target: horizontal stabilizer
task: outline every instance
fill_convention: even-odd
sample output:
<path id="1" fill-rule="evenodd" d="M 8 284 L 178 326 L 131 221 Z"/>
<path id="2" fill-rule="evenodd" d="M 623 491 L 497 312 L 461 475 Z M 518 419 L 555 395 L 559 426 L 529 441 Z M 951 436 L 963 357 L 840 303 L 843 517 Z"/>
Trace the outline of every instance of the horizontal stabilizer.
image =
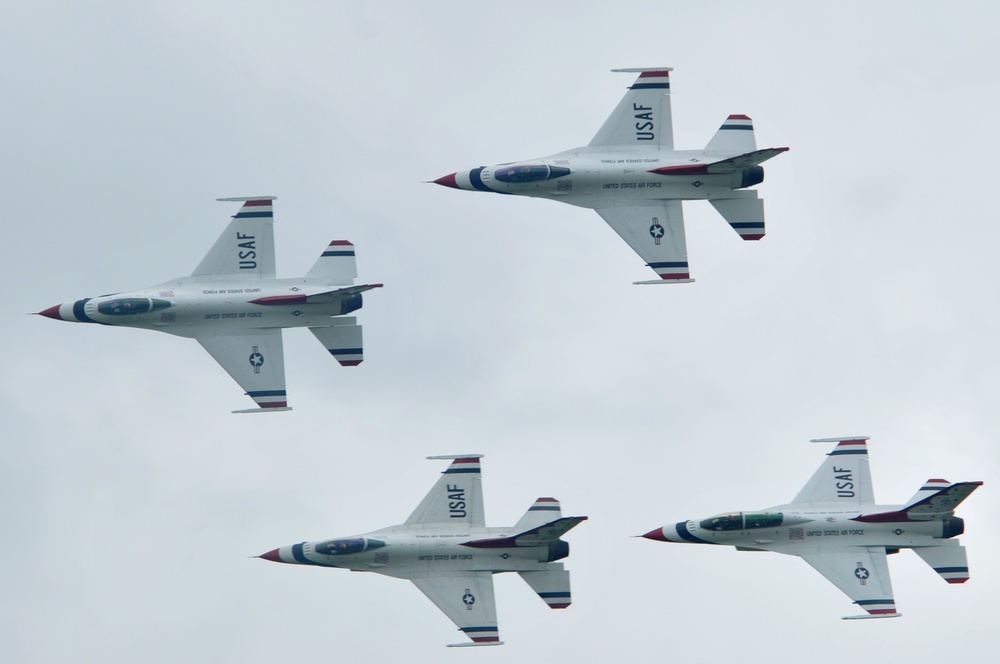
<path id="1" fill-rule="evenodd" d="M 912 550 L 950 584 L 960 584 L 965 582 L 970 578 L 965 547 L 961 545 L 955 540 L 944 540 L 941 546 L 929 547 L 914 547 Z"/>
<path id="2" fill-rule="evenodd" d="M 460 545 L 475 548 L 502 548 L 544 546 L 557 542 L 562 535 L 589 517 L 583 516 L 581 517 L 566 517 L 558 519 L 513 536 L 470 541 Z"/>
<path id="3" fill-rule="evenodd" d="M 535 571 L 524 571 L 518 572 L 521 577 L 546 603 L 550 608 L 557 609 L 567 608 L 571 603 L 570 575 L 568 571 L 564 569 L 561 563 L 552 563 L 547 570 Z"/>
<path id="4" fill-rule="evenodd" d="M 648 172 L 664 175 L 690 175 L 713 174 L 725 174 L 748 170 L 790 149 L 782 146 L 782 148 L 768 148 L 746 153 L 708 164 L 699 164 L 667 166 L 651 170 Z"/>
<path id="5" fill-rule="evenodd" d="M 352 317 L 331 318 L 334 323 L 331 327 L 310 327 L 309 329 L 342 366 L 356 366 L 363 361 L 363 347 L 362 326 L 356 323 L 356 318 Z"/>
<path id="6" fill-rule="evenodd" d="M 910 518 L 914 520 L 927 520 L 949 515 L 974 491 L 983 484 L 982 480 L 973 482 L 960 482 L 943 489 L 904 508 Z"/>
<path id="7" fill-rule="evenodd" d="M 307 278 L 314 278 L 326 280 L 333 284 L 352 284 L 357 276 L 356 262 L 354 245 L 346 240 L 335 240 L 330 243 L 310 270 L 306 275 Z"/>
<path id="8" fill-rule="evenodd" d="M 868 514 L 857 517 L 853 520 L 865 522 L 927 521 L 952 515 L 957 507 L 976 489 L 983 484 L 982 480 L 973 482 L 961 482 L 953 484 L 899 510 L 874 514 Z"/>
<path id="9" fill-rule="evenodd" d="M 895 613 L 881 614 L 866 615 L 846 616 L 842 617 L 843 620 L 859 620 L 871 619 L 894 618 L 903 616 L 901 613 L 897 613 L 893 612 Z"/>
<path id="10" fill-rule="evenodd" d="M 739 235 L 745 240 L 760 240 L 765 234 L 763 202 L 755 196 L 726 199 L 709 199 L 709 201 Z"/>
<path id="11" fill-rule="evenodd" d="M 369 290 L 383 287 L 383 284 L 367 284 L 345 287 L 308 295 L 304 294 L 269 296 L 250 300 L 249 303 L 265 306 L 277 306 L 299 304 L 328 304 L 340 300 L 346 300 Z M 360 307 L 353 307 L 352 311 Z"/>

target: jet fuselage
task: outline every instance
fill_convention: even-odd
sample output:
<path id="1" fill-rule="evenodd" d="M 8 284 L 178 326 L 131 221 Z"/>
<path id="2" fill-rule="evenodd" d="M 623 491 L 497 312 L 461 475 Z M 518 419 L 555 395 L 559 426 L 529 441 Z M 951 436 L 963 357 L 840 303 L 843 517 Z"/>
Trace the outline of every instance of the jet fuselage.
<path id="1" fill-rule="evenodd" d="M 962 534 L 964 527 L 963 520 L 955 516 L 920 521 L 908 520 L 903 515 L 896 521 L 864 521 L 866 514 L 884 514 L 898 511 L 902 506 L 873 506 L 862 514 L 855 510 L 845 510 L 842 506 L 799 508 L 789 505 L 779 505 L 764 510 L 725 513 L 704 519 L 684 521 L 653 530 L 643 537 L 668 542 L 730 545 L 742 549 L 755 549 L 795 554 L 830 546 L 883 546 L 888 550 L 943 545 L 942 541 Z"/>
<path id="2" fill-rule="evenodd" d="M 763 181 L 763 169 L 759 166 L 728 173 L 708 173 L 708 165 L 733 156 L 738 153 L 702 150 L 662 151 L 653 149 L 609 150 L 582 147 L 547 157 L 461 171 L 438 179 L 435 183 L 463 190 L 493 192 L 551 199 L 586 208 L 607 207 L 611 201 L 633 201 L 652 199 L 706 200 L 716 197 L 733 198 L 733 191 L 756 185 Z M 653 172 L 657 169 L 666 169 L 665 173 Z"/>
<path id="3" fill-rule="evenodd" d="M 83 299 L 50 307 L 39 314 L 58 320 L 150 329 L 186 337 L 193 337 L 211 330 L 324 326 L 330 324 L 330 317 L 346 314 L 362 307 L 361 293 L 327 302 L 310 303 L 305 300 L 311 295 L 327 292 L 334 287 L 322 280 L 299 278 L 264 280 L 202 279 L 182 278 L 142 290 Z"/>
<path id="4" fill-rule="evenodd" d="M 567 557 L 568 546 L 564 541 L 561 546 L 507 546 L 479 546 L 474 541 L 512 536 L 517 533 L 511 528 L 486 527 L 457 530 L 442 528 L 401 525 L 349 537 L 307 542 L 278 548 L 259 556 L 268 561 L 342 568 L 357 571 L 369 571 L 391 576 L 411 577 L 415 573 L 445 573 L 451 571 L 484 571 L 497 572 L 532 571 L 549 569 L 547 563 Z"/>

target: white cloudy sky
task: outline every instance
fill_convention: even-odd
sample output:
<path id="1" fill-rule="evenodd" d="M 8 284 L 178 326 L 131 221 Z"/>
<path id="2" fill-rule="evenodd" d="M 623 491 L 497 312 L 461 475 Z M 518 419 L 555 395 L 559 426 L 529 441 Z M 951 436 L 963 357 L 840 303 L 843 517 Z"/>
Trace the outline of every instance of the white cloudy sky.
<path id="1" fill-rule="evenodd" d="M 266 662 L 312 658 L 358 661 L 720 660 L 901 661 L 994 661 L 998 564 L 997 343 L 1000 228 L 996 212 L 997 9 L 989 2 L 798 3 L 564 2 L 77 2 L 43 0 L 6 7 L 0 29 L 2 112 L 0 266 L 7 288 L 3 318 L 0 600 L 0 657 L 6 662 Z M 422 183 L 461 168 L 543 155 L 587 143 L 632 80 L 611 68 L 673 65 L 674 135 L 678 148 L 702 147 L 729 112 L 753 116 L 759 145 L 792 147 L 766 166 L 767 238 L 744 244 L 706 203 L 685 204 L 694 285 L 632 287 L 652 275 L 594 212 L 536 200 L 458 192 Z M 237 417 L 251 402 L 195 342 L 149 332 L 67 324 L 24 315 L 63 301 L 158 283 L 191 272 L 235 210 L 215 197 L 274 194 L 279 277 L 303 274 L 331 238 L 356 243 L 362 280 L 387 284 L 365 298 L 366 362 L 344 370 L 303 330 L 284 334 L 291 413 Z M 709 547 L 671 546 L 628 537 L 683 518 L 785 502 L 794 496 L 827 451 L 808 438 L 869 433 L 877 500 L 901 502 L 928 476 L 987 482 L 963 507 L 972 580 L 951 588 L 909 551 L 889 559 L 902 620 L 842 622 L 857 607 L 800 560 Z M 454 627 L 411 584 L 379 576 L 277 565 L 249 558 L 282 544 L 381 528 L 402 521 L 442 470 L 425 455 L 483 452 L 488 522 L 509 525 L 540 495 L 557 495 L 567 513 L 592 517 L 571 534 L 574 606 L 550 612 L 515 575 L 496 581 L 503 648 L 453 651 Z"/>

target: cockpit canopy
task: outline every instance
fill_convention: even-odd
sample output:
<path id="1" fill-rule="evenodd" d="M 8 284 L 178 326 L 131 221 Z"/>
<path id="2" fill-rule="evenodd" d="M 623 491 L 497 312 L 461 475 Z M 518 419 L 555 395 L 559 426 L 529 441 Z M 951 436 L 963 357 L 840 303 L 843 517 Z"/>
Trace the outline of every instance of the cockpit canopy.
<path id="1" fill-rule="evenodd" d="M 562 177 L 570 174 L 570 169 L 565 167 L 542 165 L 520 165 L 499 168 L 495 170 L 494 176 L 498 181 L 515 184 L 542 181 Z"/>
<path id="2" fill-rule="evenodd" d="M 739 513 L 723 513 L 698 522 L 701 528 L 714 531 L 729 531 L 776 527 L 782 525 L 783 513 Z"/>
<path id="3" fill-rule="evenodd" d="M 365 551 L 386 546 L 385 542 L 379 540 L 364 538 L 350 538 L 346 539 L 337 539 L 326 541 L 316 545 L 315 550 L 317 553 L 325 555 L 347 555 L 361 553 Z"/>
<path id="4" fill-rule="evenodd" d="M 116 298 L 99 303 L 97 309 L 99 313 L 112 316 L 142 314 L 166 308 L 171 306 L 170 302 L 166 300 L 153 298 Z"/>

